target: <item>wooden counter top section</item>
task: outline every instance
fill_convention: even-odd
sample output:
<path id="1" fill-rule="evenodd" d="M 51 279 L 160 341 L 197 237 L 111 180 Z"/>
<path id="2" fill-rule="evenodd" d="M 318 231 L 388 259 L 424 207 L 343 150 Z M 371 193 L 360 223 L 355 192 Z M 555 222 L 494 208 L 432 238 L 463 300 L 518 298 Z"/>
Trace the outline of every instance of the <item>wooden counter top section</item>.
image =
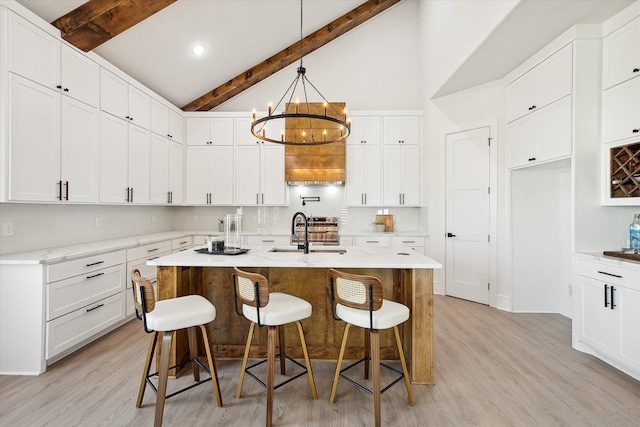
<path id="1" fill-rule="evenodd" d="M 413 250 L 394 247 L 349 247 L 345 254 L 331 253 L 295 253 L 269 252 L 271 247 L 251 247 L 250 253 L 232 256 L 201 254 L 191 250 L 169 255 L 147 262 L 158 267 L 158 300 L 190 294 L 201 294 L 213 302 L 217 311 L 216 319 L 207 326 L 215 357 L 241 358 L 250 322 L 235 313 L 231 274 L 234 266 L 262 274 L 268 278 L 271 291 L 286 292 L 305 299 L 312 304 L 313 312 L 311 317 L 302 321 L 310 357 L 314 359 L 337 360 L 345 322 L 333 320 L 328 289 L 327 269 L 334 268 L 355 273 L 373 275 L 381 279 L 384 291 L 384 297 L 407 305 L 411 311 L 410 319 L 400 327 L 412 383 L 433 383 L 433 268 L 441 268 L 440 263 Z M 393 332 L 381 331 L 381 359 L 398 359 L 393 341 Z M 363 333 L 351 334 L 345 357 L 353 360 L 362 356 Z M 260 330 L 254 337 L 250 358 L 262 358 L 266 353 L 266 330 Z M 189 357 L 186 334 L 178 334 L 173 360 L 181 361 Z M 296 358 L 302 357 L 295 331 L 286 332 L 287 353 Z"/>

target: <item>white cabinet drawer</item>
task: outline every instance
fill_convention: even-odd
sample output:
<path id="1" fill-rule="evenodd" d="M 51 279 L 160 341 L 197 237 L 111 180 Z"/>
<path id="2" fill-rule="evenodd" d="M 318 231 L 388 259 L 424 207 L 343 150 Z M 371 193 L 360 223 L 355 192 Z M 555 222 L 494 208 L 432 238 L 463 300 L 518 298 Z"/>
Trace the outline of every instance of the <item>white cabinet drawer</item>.
<path id="1" fill-rule="evenodd" d="M 48 321 L 88 305 L 96 301 L 120 292 L 124 290 L 124 265 L 120 264 L 100 271 L 47 284 L 46 295 L 47 300 L 46 319 Z"/>
<path id="2" fill-rule="evenodd" d="M 412 247 L 425 247 L 425 237 L 403 236 L 392 236 L 391 246 Z"/>
<path id="3" fill-rule="evenodd" d="M 158 242 L 137 247 L 129 249 L 127 249 L 126 256 L 127 261 L 130 261 L 138 259 L 151 259 L 156 257 L 160 254 L 168 253 L 171 252 L 172 244 L 173 243 L 169 240 L 166 241 Z"/>
<path id="4" fill-rule="evenodd" d="M 576 258 L 576 271 L 578 275 L 589 277 L 611 284 L 622 286 L 640 291 L 640 269 L 628 268 L 617 263 L 610 263 L 592 260 Z"/>
<path id="5" fill-rule="evenodd" d="M 356 236 L 356 246 L 389 246 L 390 240 L 389 236 Z"/>
<path id="6" fill-rule="evenodd" d="M 351 236 L 340 236 L 340 246 L 352 246 L 353 244 L 353 237 Z"/>
<path id="7" fill-rule="evenodd" d="M 83 258 L 71 261 L 47 265 L 46 282 L 53 282 L 75 276 L 85 274 L 116 265 L 125 263 L 125 251 L 117 251 Z"/>
<path id="8" fill-rule="evenodd" d="M 50 359 L 55 356 L 90 338 L 101 331 L 124 318 L 124 296 L 121 291 L 120 293 L 104 299 L 55 319 L 46 323 L 47 335 L 47 344 L 46 359 Z"/>
<path id="9" fill-rule="evenodd" d="M 284 236 L 282 235 L 260 236 L 250 235 L 245 237 L 248 245 L 261 245 L 265 246 L 272 245 L 280 246 L 285 245 L 290 245 L 290 236 L 288 235 Z"/>
<path id="10" fill-rule="evenodd" d="M 185 237 L 182 237 L 177 239 L 173 239 L 171 242 L 171 249 L 172 253 L 175 252 L 186 250 L 186 249 L 191 248 L 192 242 L 192 238 L 189 236 Z"/>

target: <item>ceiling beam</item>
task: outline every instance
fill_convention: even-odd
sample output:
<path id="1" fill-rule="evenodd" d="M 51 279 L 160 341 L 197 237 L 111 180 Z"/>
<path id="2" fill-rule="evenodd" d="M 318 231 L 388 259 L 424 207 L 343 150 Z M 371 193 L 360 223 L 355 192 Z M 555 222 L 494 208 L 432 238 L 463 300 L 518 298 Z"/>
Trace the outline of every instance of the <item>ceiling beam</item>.
<path id="1" fill-rule="evenodd" d="M 176 1 L 177 0 L 90 0 L 51 23 L 61 31 L 62 38 L 83 51 L 88 52 Z"/>
<path id="2" fill-rule="evenodd" d="M 228 100 L 287 66 L 299 60 L 302 52 L 303 57 L 321 47 L 399 2 L 401 0 L 369 0 L 306 37 L 302 41 L 302 49 L 299 41 L 263 61 L 182 107 L 183 111 L 208 111 Z"/>

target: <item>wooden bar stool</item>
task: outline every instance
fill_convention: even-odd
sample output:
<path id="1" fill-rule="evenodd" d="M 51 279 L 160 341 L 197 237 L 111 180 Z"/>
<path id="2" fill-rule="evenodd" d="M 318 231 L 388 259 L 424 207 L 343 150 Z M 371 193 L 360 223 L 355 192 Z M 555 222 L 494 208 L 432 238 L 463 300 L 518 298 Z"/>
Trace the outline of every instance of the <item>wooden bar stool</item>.
<path id="1" fill-rule="evenodd" d="M 158 427 L 162 425 L 165 398 L 169 398 L 203 383 L 211 380 L 218 407 L 222 406 L 220 391 L 214 359 L 211 354 L 207 331 L 204 325 L 214 320 L 216 316 L 216 310 L 212 303 L 200 295 L 190 295 L 166 300 L 156 301 L 152 283 L 141 275 L 139 269 L 134 269 L 131 274 L 136 312 L 136 316 L 143 321 L 145 332 L 153 334 L 150 341 L 136 404 L 137 408 L 141 406 L 147 383 L 156 393 L 156 405 L 154 426 Z M 178 365 L 169 367 L 169 354 L 175 330 L 188 329 L 188 339 L 191 359 Z M 195 383 L 166 396 L 166 391 L 169 369 L 185 366 L 191 362 Z M 200 327 L 207 356 L 208 368 L 203 365 L 197 358 L 196 326 Z M 161 335 L 162 341 L 160 352 L 159 371 L 154 373 L 149 373 L 157 341 Z M 210 378 L 200 380 L 200 367 L 210 374 Z M 158 374 L 158 387 L 156 388 L 150 379 Z"/>
<path id="2" fill-rule="evenodd" d="M 270 293 L 267 279 L 259 274 L 246 272 L 235 268 L 233 273 L 235 309 L 238 315 L 246 317 L 251 323 L 246 343 L 237 390 L 236 397 L 240 398 L 245 372 L 267 389 L 266 420 L 266 426 L 272 426 L 274 390 L 306 373 L 309 381 L 313 398 L 317 400 L 317 394 L 301 321 L 311 316 L 312 308 L 308 302 L 300 298 L 283 293 L 277 292 Z M 266 361 L 264 360 L 247 367 L 247 361 L 254 329 L 256 323 L 259 327 L 268 326 L 267 362 L 267 380 L 266 384 L 249 371 Z M 292 322 L 296 323 L 305 360 L 306 367 L 285 354 L 284 325 Z M 304 371 L 274 386 L 276 356 L 280 361 L 281 374 L 285 375 L 285 358 L 302 368 Z M 279 353 L 274 352 L 278 340 Z M 238 300 L 242 305 L 242 313 L 238 307 Z"/>
<path id="3" fill-rule="evenodd" d="M 410 406 L 414 404 L 413 396 L 399 333 L 397 326 L 409 319 L 409 309 L 402 304 L 383 299 L 383 291 L 381 281 L 375 277 L 351 274 L 329 269 L 328 274 L 333 317 L 337 320 L 344 320 L 346 324 L 331 391 L 330 402 L 334 402 L 339 378 L 343 378 L 360 389 L 373 396 L 374 404 L 374 418 L 376 427 L 381 425 L 380 395 L 404 378 Z M 371 347 L 365 349 L 365 356 L 361 359 L 342 369 L 341 368 L 349 331 L 352 325 L 368 330 L 365 340 L 365 347 Z M 397 347 L 399 353 L 402 371 L 380 362 L 380 353 L 379 330 L 393 328 Z M 372 363 L 372 391 L 341 373 L 363 362 L 365 367 L 364 377 L 368 379 L 368 371 L 369 359 Z M 381 390 L 380 379 L 380 365 L 399 375 L 395 380 Z"/>

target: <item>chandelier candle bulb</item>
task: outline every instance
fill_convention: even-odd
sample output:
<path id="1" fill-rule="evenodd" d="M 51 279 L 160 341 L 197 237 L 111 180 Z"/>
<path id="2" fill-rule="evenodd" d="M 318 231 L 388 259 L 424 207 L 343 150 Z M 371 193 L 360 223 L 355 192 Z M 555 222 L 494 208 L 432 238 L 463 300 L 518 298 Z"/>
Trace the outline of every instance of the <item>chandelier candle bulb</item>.
<path id="1" fill-rule="evenodd" d="M 269 102 L 268 107 L 268 116 L 271 116 L 272 114 L 272 104 L 273 103 Z"/>

